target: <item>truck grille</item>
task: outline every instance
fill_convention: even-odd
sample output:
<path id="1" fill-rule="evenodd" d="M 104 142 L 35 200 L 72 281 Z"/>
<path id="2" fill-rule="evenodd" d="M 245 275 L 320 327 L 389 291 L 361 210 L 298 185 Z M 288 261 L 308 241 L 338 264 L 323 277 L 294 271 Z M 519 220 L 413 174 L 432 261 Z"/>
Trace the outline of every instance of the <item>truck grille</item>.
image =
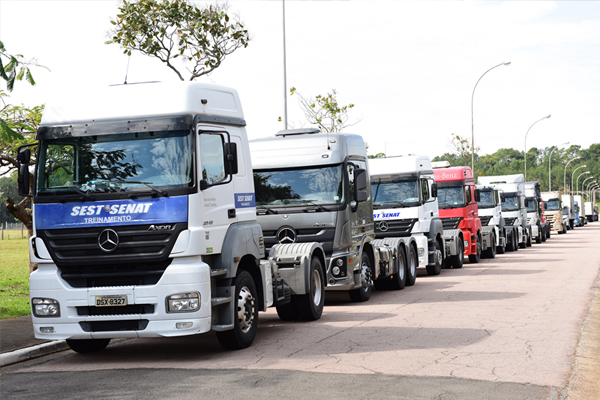
<path id="1" fill-rule="evenodd" d="M 546 217 L 547 221 L 551 224 L 553 224 L 555 220 L 555 215 L 553 214 L 549 214 L 551 215 L 546 215 Z"/>
<path id="2" fill-rule="evenodd" d="M 453 218 L 444 218 L 442 219 L 443 229 L 446 230 L 453 229 L 457 229 L 460 223 L 463 219 L 462 217 L 457 217 Z"/>
<path id="3" fill-rule="evenodd" d="M 480 216 L 480 218 L 482 226 L 488 226 L 490 221 L 492 218 L 492 216 Z"/>
<path id="4" fill-rule="evenodd" d="M 73 287 L 93 287 L 139 285 L 152 285 L 158 282 L 171 261 L 168 257 L 180 232 L 187 229 L 187 223 L 177 223 L 173 230 L 163 231 L 148 231 L 150 225 L 81 228 L 61 229 L 37 231 L 37 236 L 43 239 L 52 258 L 61 272 L 61 277 Z M 110 252 L 103 251 L 99 245 L 99 235 L 106 229 L 111 229 L 117 233 L 119 238 L 118 244 L 114 250 Z"/>
<path id="5" fill-rule="evenodd" d="M 330 254 L 333 250 L 333 243 L 335 235 L 335 228 L 308 228 L 306 229 L 301 229 L 295 230 L 296 234 L 296 238 L 295 243 L 300 243 L 317 242 L 321 243 L 326 254 Z M 278 244 L 277 235 L 277 230 L 272 230 L 268 231 L 263 231 L 265 250 L 269 251 L 273 245 Z"/>
<path id="6" fill-rule="evenodd" d="M 394 237 L 403 237 L 410 236 L 414 224 L 418 221 L 418 217 L 413 219 L 409 219 L 391 220 L 381 221 L 375 222 L 375 234 L 377 238 Z"/>
<path id="7" fill-rule="evenodd" d="M 513 226 L 511 225 L 515 225 L 514 224 L 517 219 L 518 218 L 505 218 L 504 220 L 506 225 Z"/>

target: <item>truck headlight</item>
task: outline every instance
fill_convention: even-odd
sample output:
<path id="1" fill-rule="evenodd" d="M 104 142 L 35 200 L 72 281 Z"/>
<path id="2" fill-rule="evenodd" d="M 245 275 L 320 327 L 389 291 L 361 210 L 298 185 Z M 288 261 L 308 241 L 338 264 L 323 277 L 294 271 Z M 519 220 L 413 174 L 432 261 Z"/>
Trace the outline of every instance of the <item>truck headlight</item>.
<path id="1" fill-rule="evenodd" d="M 58 301 L 53 299 L 41 298 L 31 298 L 32 309 L 33 315 L 37 317 L 60 317 L 60 306 Z"/>
<path id="2" fill-rule="evenodd" d="M 167 308 L 167 313 L 190 312 L 194 312 L 200 310 L 200 294 L 197 292 L 192 292 L 190 293 L 182 293 L 171 295 L 166 298 Z"/>
<path id="3" fill-rule="evenodd" d="M 335 259 L 332 263 L 333 267 L 332 267 L 331 271 L 334 277 L 338 278 L 346 276 L 346 261 L 345 257 Z"/>

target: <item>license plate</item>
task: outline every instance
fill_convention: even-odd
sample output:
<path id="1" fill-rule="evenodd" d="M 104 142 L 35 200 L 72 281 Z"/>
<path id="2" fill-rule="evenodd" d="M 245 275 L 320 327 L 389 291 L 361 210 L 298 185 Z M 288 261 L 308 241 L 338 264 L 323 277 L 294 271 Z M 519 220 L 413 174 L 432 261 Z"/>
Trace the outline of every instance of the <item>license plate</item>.
<path id="1" fill-rule="evenodd" d="M 127 295 L 104 295 L 102 296 L 96 296 L 96 307 L 121 306 L 127 306 Z"/>

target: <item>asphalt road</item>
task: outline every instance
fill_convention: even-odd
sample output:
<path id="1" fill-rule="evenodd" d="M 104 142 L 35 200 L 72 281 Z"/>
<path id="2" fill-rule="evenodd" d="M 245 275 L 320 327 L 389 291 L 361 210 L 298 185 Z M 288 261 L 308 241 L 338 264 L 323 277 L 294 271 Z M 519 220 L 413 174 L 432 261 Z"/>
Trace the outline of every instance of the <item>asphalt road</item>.
<path id="1" fill-rule="evenodd" d="M 593 223 L 564 235 L 553 235 L 549 241 L 474 264 L 466 263 L 462 269 L 443 270 L 440 276 L 430 277 L 420 270 L 416 285 L 400 291 L 375 292 L 368 303 L 352 303 L 342 294 L 328 293 L 325 312 L 321 320 L 309 323 L 281 322 L 273 310 L 261 315 L 257 339 L 250 349 L 233 352 L 222 350 L 213 334 L 171 339 L 131 339 L 115 341 L 102 353 L 79 355 L 69 351 L 3 368 L 0 378 L 2 399 L 116 399 L 259 398 L 398 399 L 599 399 L 596 382 L 600 379 L 598 325 L 600 310 L 594 301 L 600 264 L 600 253 L 597 249 L 600 237 L 600 223 Z"/>

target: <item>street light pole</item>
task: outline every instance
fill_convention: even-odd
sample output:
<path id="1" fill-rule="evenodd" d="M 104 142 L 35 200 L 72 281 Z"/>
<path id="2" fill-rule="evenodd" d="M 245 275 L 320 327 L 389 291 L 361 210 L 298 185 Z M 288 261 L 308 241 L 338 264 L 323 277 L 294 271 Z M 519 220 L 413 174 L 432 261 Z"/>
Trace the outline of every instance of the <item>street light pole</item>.
<path id="1" fill-rule="evenodd" d="M 489 69 L 483 73 L 477 81 L 474 87 L 472 94 L 471 108 L 472 130 L 472 140 L 471 144 L 472 150 L 472 158 L 471 167 L 473 175 L 474 177 L 475 175 L 474 164 L 474 125 L 473 110 L 473 106 L 474 96 L 475 90 L 479 82 L 483 77 L 485 75 L 491 70 L 500 66 L 505 65 L 507 66 L 511 64 L 510 60 L 509 62 L 503 62 Z"/>
<path id="2" fill-rule="evenodd" d="M 285 129 L 288 130 L 287 99 L 287 83 L 286 60 L 286 44 L 285 13 L 285 0 L 282 0 L 283 20 L 283 62 L 284 84 L 284 121 Z"/>
<path id="3" fill-rule="evenodd" d="M 547 115 L 547 116 L 540 119 L 533 123 L 529 128 L 526 133 L 524 143 L 524 173 L 525 181 L 527 181 L 526 170 L 526 157 L 527 149 L 526 142 L 527 136 L 531 128 L 537 123 L 543 120 L 544 119 L 548 119 L 552 116 L 551 115 Z"/>
<path id="4" fill-rule="evenodd" d="M 566 181 L 566 170 L 569 163 L 577 159 L 579 159 L 582 157 L 580 156 L 576 157 L 575 157 L 567 162 L 565 166 L 564 173 L 564 178 L 563 189 L 565 193 L 566 194 L 567 194 Z"/>
<path id="5" fill-rule="evenodd" d="M 568 142 L 567 142 L 560 145 L 551 151 L 549 158 L 549 186 L 548 191 L 552 191 L 551 184 L 551 159 L 553 152 L 557 150 L 559 146 L 567 145 L 570 143 Z"/>
<path id="6" fill-rule="evenodd" d="M 579 179 L 582 175 L 590 173 L 590 171 L 585 171 L 578 175 L 574 189 L 578 189 L 577 188 L 579 187 L 578 184 Z M 575 194 L 577 191 L 575 190 Z"/>
<path id="7" fill-rule="evenodd" d="M 572 175 L 571 183 L 570 188 L 570 192 L 573 193 L 574 191 L 574 179 L 575 181 L 574 175 L 575 173 L 578 169 L 586 167 L 586 165 L 584 164 L 574 169 Z M 576 189 L 576 186 L 575 187 Z"/>
<path id="8" fill-rule="evenodd" d="M 594 179 L 594 177 L 592 176 L 590 176 L 588 177 L 582 181 L 582 188 L 581 186 L 582 197 L 584 194 L 584 188 L 585 182 L 586 182 L 590 179 Z"/>

